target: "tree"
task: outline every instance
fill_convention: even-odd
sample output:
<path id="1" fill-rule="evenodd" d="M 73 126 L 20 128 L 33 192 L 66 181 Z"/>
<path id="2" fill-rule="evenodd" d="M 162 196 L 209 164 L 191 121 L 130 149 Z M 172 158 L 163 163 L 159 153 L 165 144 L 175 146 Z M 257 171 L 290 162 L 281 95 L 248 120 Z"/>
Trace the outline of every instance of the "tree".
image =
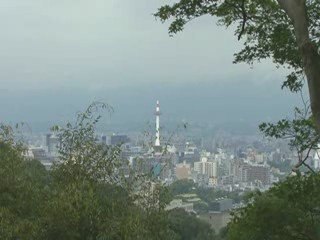
<path id="1" fill-rule="evenodd" d="M 208 0 L 181 0 L 176 3 L 160 7 L 155 15 L 163 21 L 167 21 L 173 19 L 169 28 L 169 32 L 171 35 L 183 30 L 184 26 L 193 19 L 206 15 L 214 16 L 218 18 L 218 23 L 227 27 L 236 25 L 235 33 L 239 39 L 244 39 L 244 47 L 240 52 L 235 54 L 235 63 L 240 62 L 246 62 L 251 64 L 255 61 L 259 61 L 263 59 L 271 58 L 277 66 L 284 65 L 292 70 L 292 72 L 283 83 L 283 87 L 288 87 L 291 91 L 296 92 L 300 90 L 303 84 L 304 75 L 306 77 L 308 85 L 311 107 L 313 116 L 317 130 L 320 132 L 320 56 L 318 51 L 320 44 L 320 7 L 319 0 Z"/>
<path id="2" fill-rule="evenodd" d="M 59 148 L 59 162 L 48 171 L 36 160 L 30 160 L 23 157 L 25 150 L 23 143 L 18 141 L 11 127 L 0 125 L 0 238 L 6 240 L 19 239 L 23 240 L 34 239 L 62 239 L 74 240 L 81 239 L 152 239 L 156 240 L 165 239 L 175 239 L 176 234 L 170 227 L 170 222 L 165 207 L 169 200 L 168 190 L 157 182 L 152 182 L 148 175 L 135 174 L 129 169 L 130 177 L 125 176 L 121 169 L 127 167 L 127 162 L 122 160 L 120 156 L 120 147 L 106 147 L 96 141 L 95 127 L 100 117 L 96 115 L 98 110 L 105 108 L 105 104 L 93 104 L 83 113 L 79 113 L 75 123 L 69 123 L 64 127 L 54 127 L 60 141 Z"/>
<path id="3" fill-rule="evenodd" d="M 147 175 L 139 175 L 130 171 L 127 161 L 123 161 L 120 156 L 121 146 L 110 147 L 102 145 L 96 141 L 95 129 L 100 117 L 98 110 L 107 108 L 106 104 L 94 103 L 87 108 L 85 112 L 78 114 L 75 123 L 69 123 L 64 127 L 52 127 L 60 140 L 59 149 L 59 162 L 53 166 L 51 173 L 52 177 L 51 194 L 45 208 L 44 223 L 45 228 L 44 239 L 163 239 L 173 233 L 169 228 L 167 214 L 164 209 L 166 201 L 166 193 L 161 186 L 151 182 Z M 124 175 L 122 168 L 129 168 L 130 177 Z"/>
<path id="4" fill-rule="evenodd" d="M 247 206 L 235 212 L 231 223 L 228 225 L 227 234 L 229 240 L 263 239 L 282 240 L 311 240 L 320 238 L 320 192 L 319 188 L 320 180 L 320 174 L 310 174 L 302 176 L 289 177 L 283 182 L 275 186 L 268 191 L 264 193 L 257 192 L 250 198 Z"/>
<path id="5" fill-rule="evenodd" d="M 285 66 L 292 71 L 287 77 L 282 86 L 293 92 L 301 91 L 305 77 L 307 81 L 312 114 L 311 118 L 307 106 L 304 111 L 295 108 L 295 119 L 291 121 L 287 120 L 282 120 L 275 124 L 263 124 L 259 127 L 266 135 L 272 137 L 289 139 L 291 147 L 296 150 L 299 156 L 299 160 L 294 169 L 298 173 L 296 177 L 288 178 L 265 193 L 258 193 L 249 201 L 247 206 L 235 212 L 231 222 L 227 229 L 227 235 L 229 240 L 262 239 L 282 239 L 286 240 L 301 239 L 319 239 L 320 235 L 319 201 L 320 194 L 318 189 L 319 179 L 319 174 L 314 172 L 306 163 L 312 149 L 316 149 L 319 141 L 320 125 L 320 57 L 319 53 L 320 39 L 320 2 L 316 0 L 181 0 L 176 3 L 159 8 L 155 16 L 164 21 L 173 20 L 168 30 L 171 35 L 183 30 L 184 26 L 189 22 L 204 15 L 209 15 L 218 18 L 218 23 L 227 26 L 235 26 L 235 33 L 239 39 L 244 39 L 244 48 L 239 52 L 235 54 L 235 63 L 244 62 L 251 64 L 256 61 L 269 58 L 278 66 Z M 304 165 L 313 173 L 303 175 L 296 169 Z"/>
<path id="6" fill-rule="evenodd" d="M 185 179 L 181 179 L 183 180 L 178 180 L 172 183 L 169 188 L 172 195 L 175 196 L 181 194 L 190 193 L 195 189 L 196 185 L 193 180 Z"/>
<path id="7" fill-rule="evenodd" d="M 195 216 L 186 212 L 182 209 L 173 209 L 175 210 L 171 210 L 169 216 L 170 226 L 177 235 L 177 239 L 190 240 L 212 240 L 216 239 L 215 233 L 214 231 L 209 224 L 199 219 Z"/>
<path id="8" fill-rule="evenodd" d="M 39 217 L 42 209 L 42 204 L 45 200 L 47 179 L 48 175 L 44 167 L 36 161 L 29 161 L 22 156 L 24 151 L 23 144 L 15 139 L 13 132 L 14 129 L 8 126 L 0 125 L 0 211 L 0 233 L 1 239 L 41 239 L 40 234 L 41 225 Z"/>
<path id="9" fill-rule="evenodd" d="M 304 110 L 298 109 L 300 108 L 295 108 L 295 118 L 292 120 L 283 119 L 279 121 L 275 124 L 271 123 L 262 123 L 259 127 L 262 132 L 268 137 L 278 138 L 285 139 L 289 141 L 289 145 L 292 150 L 295 150 L 298 156 L 298 162 L 293 166 L 292 170 L 300 175 L 300 167 L 303 166 L 307 168 L 307 170 L 314 173 L 313 169 L 310 165 L 306 163 L 310 156 L 313 150 L 318 150 L 318 144 L 320 139 L 320 135 L 315 126 L 313 119 L 309 115 L 308 107 Z"/>

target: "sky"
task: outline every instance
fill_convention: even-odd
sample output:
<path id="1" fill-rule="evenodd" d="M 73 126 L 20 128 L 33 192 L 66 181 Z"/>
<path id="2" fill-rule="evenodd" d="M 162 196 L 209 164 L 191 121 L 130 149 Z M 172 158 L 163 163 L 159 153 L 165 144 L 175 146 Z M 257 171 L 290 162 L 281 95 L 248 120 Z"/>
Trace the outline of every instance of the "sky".
<path id="1" fill-rule="evenodd" d="M 84 109 L 94 101 L 103 101 L 114 107 L 115 111 L 108 123 L 130 124 L 134 122 L 146 122 L 152 119 L 156 100 L 160 100 L 164 119 L 175 121 L 183 120 L 192 122 L 219 123 L 227 121 L 246 121 L 251 122 L 276 119 L 290 115 L 290 111 L 299 101 L 298 97 L 279 89 L 286 73 L 268 61 L 252 66 L 244 64 L 232 64 L 233 54 L 242 47 L 233 34 L 232 29 L 216 26 L 216 19 L 205 17 L 190 23 L 183 32 L 170 38 L 167 31 L 168 24 L 163 24 L 151 15 L 162 5 L 169 2 L 164 0 L 32 0 L 2 0 L 0 10 L 0 121 L 9 122 L 25 121 L 36 127 L 72 119 L 77 111 Z"/>

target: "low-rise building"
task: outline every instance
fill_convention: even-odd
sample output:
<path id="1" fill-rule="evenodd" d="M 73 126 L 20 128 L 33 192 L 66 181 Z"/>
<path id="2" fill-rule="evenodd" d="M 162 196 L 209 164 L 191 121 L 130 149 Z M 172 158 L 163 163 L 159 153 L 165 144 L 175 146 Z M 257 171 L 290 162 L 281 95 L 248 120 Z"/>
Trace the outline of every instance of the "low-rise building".
<path id="1" fill-rule="evenodd" d="M 184 161 L 185 162 L 176 165 L 175 169 L 175 173 L 176 177 L 178 180 L 185 179 L 189 179 L 191 176 L 191 169 L 190 164 L 188 164 Z"/>
<path id="2" fill-rule="evenodd" d="M 187 212 L 193 212 L 193 203 L 190 202 L 186 203 L 184 202 L 180 199 L 175 199 L 171 201 L 169 205 L 168 204 L 166 208 L 165 208 L 167 211 L 178 208 L 184 209 Z"/>

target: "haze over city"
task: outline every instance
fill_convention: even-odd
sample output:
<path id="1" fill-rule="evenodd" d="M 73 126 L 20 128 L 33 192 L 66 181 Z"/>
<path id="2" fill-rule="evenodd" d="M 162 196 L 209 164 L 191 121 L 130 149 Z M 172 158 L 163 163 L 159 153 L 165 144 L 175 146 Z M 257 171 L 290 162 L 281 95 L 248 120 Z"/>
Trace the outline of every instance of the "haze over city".
<path id="1" fill-rule="evenodd" d="M 136 1 L 126 0 L 58 1 L 40 0 L 21 1 L 3 0 L 0 9 L 1 40 L 0 49 L 0 82 L 0 120 L 7 122 L 25 121 L 36 129 L 43 130 L 55 123 L 72 119 L 77 111 L 82 110 L 93 101 L 103 101 L 113 106 L 115 111 L 110 122 L 126 125 L 139 122 L 143 124 L 152 118 L 154 102 L 160 99 L 165 114 L 164 119 L 215 124 L 227 121 L 231 123 L 242 121 L 257 125 L 259 121 L 279 119 L 290 115 L 291 108 L 300 102 L 298 97 L 280 89 L 285 70 L 279 70 L 269 61 L 251 66 L 244 64 L 232 64 L 234 52 L 241 48 L 241 42 L 237 42 L 231 28 L 226 31 L 224 27 L 217 26 L 212 18 L 206 17 L 191 23 L 182 33 L 170 38 L 167 31 L 168 24 L 163 24 L 152 16 L 159 6 L 160 0 L 146 0 Z"/>
<path id="2" fill-rule="evenodd" d="M 0 240 L 249 240 L 315 240 L 320 238 L 320 5 L 317 0 L 0 0 Z"/>

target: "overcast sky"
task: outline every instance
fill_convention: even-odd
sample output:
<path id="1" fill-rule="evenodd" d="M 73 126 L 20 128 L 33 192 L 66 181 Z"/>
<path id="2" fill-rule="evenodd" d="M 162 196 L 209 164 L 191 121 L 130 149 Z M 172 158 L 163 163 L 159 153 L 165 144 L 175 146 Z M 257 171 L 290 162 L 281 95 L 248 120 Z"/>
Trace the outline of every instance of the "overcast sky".
<path id="1" fill-rule="evenodd" d="M 244 64 L 232 65 L 233 53 L 242 47 L 231 30 L 216 26 L 214 18 L 203 18 L 192 23 L 183 32 L 172 38 L 168 36 L 166 24 L 161 24 L 152 15 L 160 5 L 169 1 L 161 0 L 2 0 L 0 10 L 0 121 L 52 122 L 70 118 L 77 111 L 84 108 L 94 100 L 101 100 L 115 106 L 114 121 L 142 121 L 151 117 L 156 98 L 161 101 L 163 111 L 168 118 L 211 122 L 228 120 L 270 119 L 288 115 L 292 107 L 297 101 L 295 97 L 280 90 L 281 82 L 284 76 L 283 71 L 276 69 L 272 63 L 266 62 L 252 67 Z"/>

